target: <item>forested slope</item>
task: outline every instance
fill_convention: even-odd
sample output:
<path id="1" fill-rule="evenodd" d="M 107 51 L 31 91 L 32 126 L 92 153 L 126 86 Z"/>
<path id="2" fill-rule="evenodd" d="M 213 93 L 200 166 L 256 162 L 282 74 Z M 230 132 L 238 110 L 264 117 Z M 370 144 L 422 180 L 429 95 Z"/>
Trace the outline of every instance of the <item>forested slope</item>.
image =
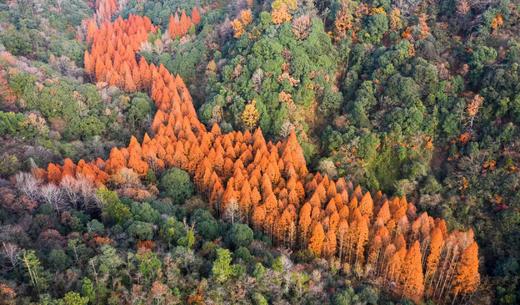
<path id="1" fill-rule="evenodd" d="M 348 302 L 387 303 L 403 297 L 418 302 L 476 302 L 515 304 L 518 281 L 518 155 L 516 145 L 518 130 L 518 5 L 506 2 L 493 3 L 462 1 L 415 5 L 380 1 L 304 2 L 276 0 L 272 2 L 180 1 L 129 2 L 101 1 L 74 4 L 80 8 L 63 20 L 53 13 L 63 13 L 61 2 L 31 3 L 11 2 L 8 13 L 1 16 L 2 35 L 2 123 L 2 175 L 12 178 L 2 183 L 3 272 L 2 297 L 12 300 L 75 304 L 117 302 L 214 303 L 229 298 L 257 303 Z M 288 290 L 263 284 L 263 264 Z M 75 55 L 45 43 L 39 48 L 38 39 L 78 46 Z M 275 247 L 271 253 L 262 252 L 259 239 Z M 52 273 L 66 270 L 69 279 L 51 277 Z M 50 22 L 51 31 L 38 31 Z M 33 174 L 14 174 L 23 168 Z M 327 288 L 331 293 L 322 296 L 318 291 Z M 184 287 L 173 283 L 182 276 Z M 220 223 L 202 208 L 225 221 Z M 111 263 L 125 268 L 106 269 Z M 237 294 L 220 290 L 230 286 Z"/>

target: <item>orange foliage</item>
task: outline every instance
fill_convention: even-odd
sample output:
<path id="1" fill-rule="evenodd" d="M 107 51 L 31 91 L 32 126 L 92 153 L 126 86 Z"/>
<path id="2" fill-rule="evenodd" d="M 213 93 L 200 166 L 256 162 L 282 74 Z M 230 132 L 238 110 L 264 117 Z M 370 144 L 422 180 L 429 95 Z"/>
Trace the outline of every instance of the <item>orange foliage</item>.
<path id="1" fill-rule="evenodd" d="M 192 11 L 191 15 L 192 23 L 196 25 L 200 23 L 201 19 L 200 12 L 198 7 L 195 7 Z"/>
<path id="2" fill-rule="evenodd" d="M 324 232 L 323 227 L 321 223 L 317 223 L 314 227 L 310 238 L 308 248 L 314 255 L 319 256 L 321 255 L 325 236 Z"/>
<path id="3" fill-rule="evenodd" d="M 189 31 L 192 26 L 199 24 L 201 20 L 200 13 L 196 6 L 192 11 L 192 16 L 188 17 L 185 11 L 183 10 L 180 17 L 176 12 L 175 15 L 171 15 L 169 19 L 168 32 L 171 38 L 179 38 L 185 36 Z"/>
<path id="4" fill-rule="evenodd" d="M 453 281 L 452 289 L 455 295 L 462 293 L 470 293 L 476 290 L 480 281 L 480 276 L 478 270 L 479 263 L 478 258 L 478 245 L 474 242 L 463 251 L 461 261 L 457 268 L 456 275 Z"/>
<path id="5" fill-rule="evenodd" d="M 423 276 L 420 246 L 419 242 L 415 241 L 413 245 L 408 251 L 405 258 L 401 276 L 401 288 L 403 295 L 409 298 L 415 300 L 421 300 L 424 292 L 424 280 Z"/>
<path id="6" fill-rule="evenodd" d="M 245 27 L 251 23 L 252 21 L 252 13 L 250 9 L 246 9 L 248 10 L 242 10 L 237 18 L 232 21 L 231 24 L 234 32 L 234 36 L 235 38 L 239 38 L 243 35 L 245 31 Z"/>
<path id="7" fill-rule="evenodd" d="M 503 25 L 504 21 L 504 19 L 502 15 L 501 14 L 497 14 L 493 19 L 491 22 L 491 28 L 495 31 Z"/>

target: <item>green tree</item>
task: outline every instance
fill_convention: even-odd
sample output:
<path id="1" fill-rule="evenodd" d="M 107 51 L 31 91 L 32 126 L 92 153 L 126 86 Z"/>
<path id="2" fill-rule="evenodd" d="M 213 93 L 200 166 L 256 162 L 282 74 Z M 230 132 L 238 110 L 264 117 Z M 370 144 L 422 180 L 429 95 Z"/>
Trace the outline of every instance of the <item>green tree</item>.
<path id="1" fill-rule="evenodd" d="M 97 271 L 98 275 L 113 276 L 117 276 L 118 268 L 122 266 L 124 263 L 122 259 L 118 254 L 116 249 L 109 245 L 103 245 L 101 248 L 101 254 L 95 257 L 93 261 L 97 263 Z"/>
<path id="2" fill-rule="evenodd" d="M 44 275 L 44 270 L 34 250 L 24 250 L 22 252 L 21 259 L 23 264 L 30 279 L 32 286 L 38 291 L 44 290 L 47 286 L 47 280 Z"/>
<path id="3" fill-rule="evenodd" d="M 49 253 L 48 258 L 49 265 L 53 267 L 57 270 L 59 271 L 63 271 L 68 268 L 71 264 L 71 260 L 70 259 L 63 250 L 59 249 L 54 249 Z"/>
<path id="4" fill-rule="evenodd" d="M 222 283 L 228 280 L 233 274 L 233 268 L 231 264 L 232 260 L 231 252 L 227 249 L 222 248 L 218 248 L 216 251 L 217 256 L 213 264 L 212 271 L 213 276 L 217 282 L 221 282 Z"/>
<path id="5" fill-rule="evenodd" d="M 148 202 L 132 202 L 131 205 L 131 212 L 133 216 L 134 219 L 137 220 L 150 223 L 159 223 L 160 217 L 160 216 L 159 212 L 154 209 Z"/>
<path id="6" fill-rule="evenodd" d="M 360 300 L 359 296 L 357 295 L 356 294 L 352 287 L 347 287 L 347 288 L 340 292 L 335 295 L 333 300 L 333 304 L 336 305 L 352 305 L 357 304 Z"/>
<path id="7" fill-rule="evenodd" d="M 150 101 L 147 96 L 142 94 L 139 94 L 132 99 L 130 107 L 128 111 L 127 119 L 130 125 L 131 130 L 144 130 L 146 126 L 150 119 L 150 115 L 152 112 L 152 106 Z"/>
<path id="8" fill-rule="evenodd" d="M 102 205 L 102 212 L 104 220 L 112 221 L 116 223 L 121 224 L 125 222 L 130 219 L 131 213 L 129 207 L 122 203 L 115 191 L 111 191 L 105 188 L 100 188 L 96 194 Z"/>
<path id="9" fill-rule="evenodd" d="M 198 209 L 194 211 L 191 220 L 195 223 L 195 227 L 197 231 L 204 239 L 209 240 L 213 240 L 219 237 L 219 224 L 210 212 L 206 210 L 202 209 Z"/>
<path id="10" fill-rule="evenodd" d="M 159 234 L 163 240 L 167 242 L 169 245 L 173 245 L 177 243 L 180 239 L 187 235 L 186 234 L 185 226 L 179 221 L 174 217 L 168 217 L 161 225 Z"/>
<path id="11" fill-rule="evenodd" d="M 136 257 L 138 264 L 139 271 L 149 283 L 153 282 L 153 281 L 157 276 L 161 269 L 162 264 L 156 253 L 147 250 L 143 251 L 137 253 Z"/>
<path id="12" fill-rule="evenodd" d="M 257 292 L 255 292 L 252 297 L 254 305 L 267 305 L 269 304 L 267 300 L 261 293 Z"/>
<path id="13" fill-rule="evenodd" d="M 154 231 L 153 225 L 149 223 L 140 221 L 133 221 L 128 228 L 127 231 L 130 236 L 136 240 L 151 240 L 153 239 Z"/>
<path id="14" fill-rule="evenodd" d="M 9 134 L 13 135 L 18 134 L 22 130 L 24 118 L 24 115 L 20 113 L 6 112 L 0 111 L 0 136 L 9 135 Z"/>
<path id="15" fill-rule="evenodd" d="M 229 232 L 229 239 L 231 243 L 235 248 L 244 247 L 248 247 L 251 242 L 252 242 L 253 238 L 253 231 L 248 225 L 239 223 L 234 223 L 236 224 L 233 224 Z"/>
<path id="16" fill-rule="evenodd" d="M 82 282 L 82 294 L 86 296 L 84 297 L 87 297 L 90 303 L 94 303 L 96 299 L 96 293 L 93 282 L 88 278 L 84 278 Z"/>
<path id="17" fill-rule="evenodd" d="M 89 301 L 89 298 L 87 297 L 82 297 L 79 293 L 75 292 L 67 292 L 62 300 L 63 300 L 64 305 L 87 305 Z"/>
<path id="18" fill-rule="evenodd" d="M 176 204 L 182 204 L 187 199 L 191 197 L 194 191 L 194 187 L 189 175 L 186 171 L 178 168 L 172 168 L 167 171 L 162 177 L 160 183 L 160 187 L 166 196 L 171 197 Z"/>
<path id="19" fill-rule="evenodd" d="M 189 249 L 192 249 L 195 244 L 196 239 L 195 232 L 194 228 L 190 227 L 186 230 L 186 234 L 180 240 L 179 238 L 178 244 Z"/>
<path id="20" fill-rule="evenodd" d="M 31 36 L 27 29 L 18 30 L 14 29 L 9 29 L 4 31 L 0 37 L 0 40 L 4 45 L 7 50 L 14 55 L 19 56 L 29 55 L 31 53 L 33 45 L 31 40 Z"/>

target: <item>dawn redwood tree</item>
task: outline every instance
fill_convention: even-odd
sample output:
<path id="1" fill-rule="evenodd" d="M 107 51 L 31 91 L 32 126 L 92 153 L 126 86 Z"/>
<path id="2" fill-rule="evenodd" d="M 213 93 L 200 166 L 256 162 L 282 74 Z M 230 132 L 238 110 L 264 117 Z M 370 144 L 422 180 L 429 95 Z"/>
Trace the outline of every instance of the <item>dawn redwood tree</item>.
<path id="1" fill-rule="evenodd" d="M 454 277 L 452 285 L 452 290 L 455 300 L 461 294 L 469 294 L 477 290 L 480 281 L 480 277 L 478 269 L 479 265 L 478 256 L 478 246 L 476 242 L 472 242 L 463 252 L 459 263 L 456 269 L 455 277 Z"/>
<path id="2" fill-rule="evenodd" d="M 313 254 L 317 256 L 321 256 L 323 248 L 323 244 L 325 237 L 323 226 L 322 227 L 321 223 L 318 223 L 314 225 L 309 241 L 308 248 Z"/>

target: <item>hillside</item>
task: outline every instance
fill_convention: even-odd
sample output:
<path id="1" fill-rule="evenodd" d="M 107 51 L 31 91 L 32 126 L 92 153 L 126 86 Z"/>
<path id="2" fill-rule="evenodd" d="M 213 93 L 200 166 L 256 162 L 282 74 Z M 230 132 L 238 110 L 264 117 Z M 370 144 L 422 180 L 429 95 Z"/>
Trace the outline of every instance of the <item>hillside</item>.
<path id="1" fill-rule="evenodd" d="M 519 5 L 513 2 L 451 1 L 409 3 L 385 1 L 154 1 L 78 1 L 0 2 L 0 142 L 0 227 L 0 304 L 392 304 L 396 303 L 515 304 L 518 299 L 520 231 L 518 151 L 520 107 L 520 71 Z"/>

